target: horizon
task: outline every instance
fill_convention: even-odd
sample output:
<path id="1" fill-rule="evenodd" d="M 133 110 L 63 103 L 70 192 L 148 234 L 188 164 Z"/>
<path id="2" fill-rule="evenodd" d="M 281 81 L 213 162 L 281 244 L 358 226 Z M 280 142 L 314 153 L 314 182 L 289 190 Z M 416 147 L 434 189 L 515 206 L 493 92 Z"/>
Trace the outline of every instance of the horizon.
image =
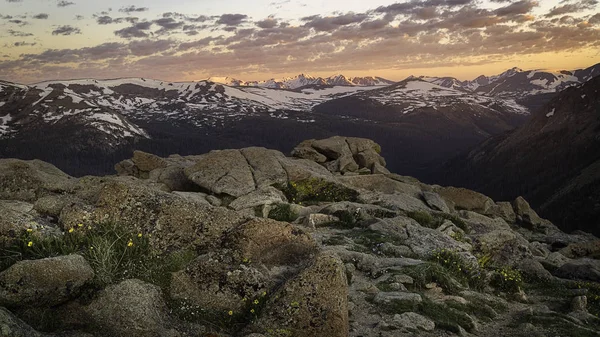
<path id="1" fill-rule="evenodd" d="M 337 73 L 352 77 L 377 76 L 397 82 L 411 75 L 422 76 L 454 77 L 460 80 L 469 80 L 481 75 L 492 76 L 514 67 L 541 70 L 570 70 L 581 69 L 600 62 L 600 6 L 598 1 L 580 0 L 537 1 L 533 0 L 379 0 L 370 4 L 360 1 L 274 0 L 258 0 L 250 4 L 242 0 L 188 4 L 183 0 L 174 0 L 167 4 L 157 0 L 105 1 L 101 3 L 84 3 L 80 1 L 6 0 L 0 19 L 0 43 L 4 48 L 0 56 L 0 78 L 13 83 L 33 83 L 81 78 L 152 78 L 175 82 L 196 81 L 213 77 L 228 77 L 250 81 L 261 81 L 294 76 L 302 72 L 317 77 L 327 77 Z"/>
<path id="2" fill-rule="evenodd" d="M 347 78 L 362 77 L 366 76 L 351 76 L 341 73 L 337 73 L 326 76 L 314 76 L 310 73 L 306 72 L 300 72 L 293 76 L 263 79 L 246 79 L 229 76 L 211 76 L 206 78 L 202 78 L 184 81 L 174 81 L 158 78 L 128 76 L 107 78 L 95 77 L 66 78 L 62 79 L 49 79 L 41 81 L 25 83 L 14 82 L 0 78 L 0 81 L 28 86 L 48 82 L 72 81 L 85 80 L 90 80 L 107 81 L 114 80 L 137 79 L 141 79 L 170 82 L 173 83 L 182 83 L 208 81 L 211 78 L 228 78 L 245 82 L 265 82 L 270 80 L 274 80 L 278 81 L 283 79 L 296 77 L 302 75 L 318 78 L 319 77 L 324 78 L 333 77 L 341 74 Z M 517 68 L 525 72 L 530 71 L 540 71 L 557 73 L 561 71 L 573 71 L 586 69 L 600 64 L 600 62 L 574 69 L 544 69 L 540 68 L 536 69 L 527 69 L 517 66 L 509 68 L 497 73 L 481 74 L 471 78 L 462 80 L 460 81 L 473 81 L 478 77 L 483 75 L 488 77 L 498 75 L 513 68 Z M 440 77 L 454 77 L 452 76 L 430 76 L 419 74 L 412 74 L 398 80 L 377 76 L 373 76 L 396 82 L 399 82 L 405 80 L 410 77 Z"/>

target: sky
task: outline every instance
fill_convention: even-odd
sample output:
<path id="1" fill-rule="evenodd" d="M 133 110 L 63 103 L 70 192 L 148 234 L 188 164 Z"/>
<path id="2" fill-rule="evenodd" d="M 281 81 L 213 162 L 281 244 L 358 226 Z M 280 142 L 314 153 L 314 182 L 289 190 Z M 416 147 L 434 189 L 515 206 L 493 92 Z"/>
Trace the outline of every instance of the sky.
<path id="1" fill-rule="evenodd" d="M 410 75 L 452 76 L 462 80 L 499 73 L 509 68 L 560 70 L 573 70 L 587 67 L 600 62 L 600 0 L 216 0 L 0 0 L 0 79 L 25 84 L 49 80 L 88 78 L 144 77 L 172 81 L 202 80 L 212 76 L 227 76 L 245 80 L 264 80 L 296 75 L 302 73 L 320 77 L 341 74 L 348 76 L 379 76 L 392 80 L 400 80 Z"/>

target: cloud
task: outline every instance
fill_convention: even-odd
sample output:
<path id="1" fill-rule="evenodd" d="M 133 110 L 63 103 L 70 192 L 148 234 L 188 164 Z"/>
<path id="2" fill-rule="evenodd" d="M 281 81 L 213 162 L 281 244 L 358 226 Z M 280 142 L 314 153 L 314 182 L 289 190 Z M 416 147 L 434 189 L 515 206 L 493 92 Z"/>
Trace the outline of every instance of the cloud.
<path id="1" fill-rule="evenodd" d="M 81 30 L 78 28 L 68 25 L 64 25 L 58 27 L 52 31 L 52 35 L 72 35 L 81 34 Z"/>
<path id="2" fill-rule="evenodd" d="M 32 35 L 34 34 L 20 31 L 17 31 L 9 29 L 8 32 L 11 36 L 20 37 L 21 37 L 34 36 Z"/>
<path id="3" fill-rule="evenodd" d="M 21 41 L 23 42 L 15 42 L 13 45 L 16 47 L 31 46 L 35 46 L 37 43 L 34 42 L 32 43 Z"/>
<path id="4" fill-rule="evenodd" d="M 150 10 L 146 7 L 137 7 L 133 5 L 125 7 L 119 9 L 119 12 L 123 12 L 129 14 L 135 12 L 142 12 Z"/>
<path id="5" fill-rule="evenodd" d="M 145 21 L 143 22 L 139 22 L 132 25 L 132 26 L 121 29 L 114 32 L 115 35 L 125 39 L 136 38 L 142 38 L 149 37 L 148 31 L 154 23 Z"/>
<path id="6" fill-rule="evenodd" d="M 9 20 L 8 22 L 21 26 L 27 25 L 30 24 L 26 21 L 21 20 L 17 19 L 11 19 L 13 20 Z"/>
<path id="7" fill-rule="evenodd" d="M 31 18 L 38 19 L 48 19 L 49 15 L 49 14 L 44 13 L 40 13 L 40 14 L 35 15 Z"/>
<path id="8" fill-rule="evenodd" d="M 259 27 L 260 28 L 273 28 L 277 26 L 278 24 L 278 20 L 273 17 L 269 17 L 265 19 L 255 22 L 255 25 Z"/>
<path id="9" fill-rule="evenodd" d="M 538 1 L 526 0 L 522 0 L 524 1 L 519 1 L 498 9 L 495 12 L 496 15 L 501 16 L 517 15 L 522 14 L 526 14 L 530 12 L 534 7 L 539 6 Z"/>
<path id="10" fill-rule="evenodd" d="M 550 17 L 562 15 L 570 13 L 576 13 L 581 12 L 587 10 L 594 9 L 599 2 L 596 0 L 581 0 L 575 3 L 568 3 L 564 5 L 560 6 L 556 6 L 551 9 L 550 12 L 545 15 L 546 17 Z M 560 2 L 564 3 L 565 1 Z"/>
<path id="11" fill-rule="evenodd" d="M 63 1 L 58 1 L 57 6 L 60 7 L 65 7 L 73 5 L 75 5 L 75 3 L 73 2 L 62 0 Z"/>
<path id="12" fill-rule="evenodd" d="M 238 26 L 245 22 L 245 21 L 248 17 L 247 15 L 241 14 L 224 14 L 220 16 L 220 18 L 215 22 L 218 24 L 222 24 L 228 26 Z"/>
<path id="13" fill-rule="evenodd" d="M 185 23 L 181 21 L 176 21 L 175 19 L 171 18 L 162 18 L 153 21 L 154 23 L 155 24 L 161 27 L 165 30 L 173 30 L 178 29 L 183 27 Z"/>
<path id="14" fill-rule="evenodd" d="M 302 19 L 306 21 L 305 26 L 312 28 L 319 32 L 332 31 L 342 26 L 348 25 L 356 23 L 360 23 L 364 21 L 368 18 L 368 14 L 361 14 L 349 13 L 341 15 L 330 17 L 326 17 L 314 16 Z"/>

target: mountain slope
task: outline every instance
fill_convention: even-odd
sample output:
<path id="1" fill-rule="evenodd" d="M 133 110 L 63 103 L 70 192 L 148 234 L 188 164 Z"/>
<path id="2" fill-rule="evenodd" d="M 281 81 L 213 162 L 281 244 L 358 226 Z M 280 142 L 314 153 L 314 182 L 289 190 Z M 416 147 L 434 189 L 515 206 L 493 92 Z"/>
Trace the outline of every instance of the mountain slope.
<path id="1" fill-rule="evenodd" d="M 380 89 L 362 92 L 342 98 L 331 100 L 314 107 L 314 112 L 346 119 L 358 119 L 364 124 L 370 123 L 388 126 L 393 129 L 399 141 L 393 145 L 403 164 L 403 174 L 416 175 L 425 180 L 433 179 L 437 173 L 432 171 L 432 163 L 444 161 L 477 144 L 491 136 L 508 131 L 523 123 L 528 117 L 528 110 L 511 100 L 480 96 L 462 91 L 447 88 L 415 78 Z"/>
<path id="2" fill-rule="evenodd" d="M 327 77 L 316 77 L 306 74 L 301 74 L 296 76 L 279 79 L 272 79 L 264 81 L 244 81 L 228 77 L 212 77 L 207 80 L 213 82 L 230 86 L 249 87 L 258 87 L 276 89 L 286 89 L 293 90 L 309 86 L 364 86 L 368 87 L 377 86 L 387 86 L 396 82 L 379 77 L 368 76 L 364 77 L 347 77 L 340 74 Z"/>
<path id="3" fill-rule="evenodd" d="M 485 192 L 497 198 L 511 198 L 518 195 L 523 195 L 546 216 L 559 224 L 572 224 L 567 230 L 581 229 L 600 232 L 600 178 L 598 172 L 600 157 L 600 77 L 596 77 L 586 83 L 565 90 L 534 114 L 531 120 L 521 127 L 509 134 L 490 139 L 472 151 L 465 157 L 459 158 L 450 163 L 447 167 L 449 174 L 444 182 L 452 184 L 463 185 Z"/>

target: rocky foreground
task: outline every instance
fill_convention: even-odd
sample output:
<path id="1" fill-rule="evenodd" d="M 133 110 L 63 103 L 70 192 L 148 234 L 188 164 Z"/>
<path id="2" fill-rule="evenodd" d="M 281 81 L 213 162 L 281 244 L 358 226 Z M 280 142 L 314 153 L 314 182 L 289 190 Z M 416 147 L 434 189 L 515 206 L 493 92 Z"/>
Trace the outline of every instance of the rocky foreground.
<path id="1" fill-rule="evenodd" d="M 567 234 L 537 215 L 522 197 L 510 202 L 496 202 L 481 194 L 461 188 L 425 185 L 413 178 L 388 173 L 378 145 L 367 139 L 335 137 L 301 142 L 289 158 L 277 151 L 260 148 L 214 151 L 203 155 L 159 157 L 141 152 L 116 165 L 117 176 L 72 178 L 49 164 L 37 160 L 0 159 L 0 336 L 23 336 L 332 336 L 598 336 L 600 332 L 600 240 L 581 231 Z"/>

